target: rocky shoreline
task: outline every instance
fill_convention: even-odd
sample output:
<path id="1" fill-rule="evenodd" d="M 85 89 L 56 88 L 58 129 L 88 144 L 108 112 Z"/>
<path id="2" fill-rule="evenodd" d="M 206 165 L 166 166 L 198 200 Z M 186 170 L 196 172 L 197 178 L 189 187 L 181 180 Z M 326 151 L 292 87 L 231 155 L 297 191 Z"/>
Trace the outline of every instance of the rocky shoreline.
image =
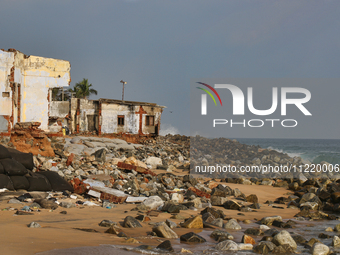
<path id="1" fill-rule="evenodd" d="M 239 251 L 250 251 L 260 254 L 287 254 L 299 251 L 314 254 L 336 254 L 340 245 L 340 225 L 325 229 L 325 233 L 315 233 L 315 238 L 308 240 L 293 232 L 303 221 L 337 220 L 340 206 L 340 191 L 339 176 L 335 173 L 300 173 L 296 176 L 289 173 L 275 173 L 265 176 L 255 173 L 245 178 L 243 174 L 196 175 L 189 175 L 193 165 L 230 164 L 238 167 L 265 164 L 298 166 L 305 163 L 301 158 L 292 158 L 285 154 L 255 146 L 244 145 L 236 141 L 223 138 L 213 139 L 169 135 L 148 141 L 143 144 L 129 144 L 123 140 L 98 137 L 88 137 L 52 138 L 50 143 L 56 156 L 50 157 L 34 156 L 34 173 L 50 171 L 56 173 L 72 185 L 74 191 L 47 192 L 3 191 L 0 197 L 1 201 L 8 201 L 6 211 L 15 211 L 15 215 L 25 215 L 36 214 L 44 210 L 60 211 L 65 214 L 70 210 L 92 206 L 114 211 L 120 207 L 128 204 L 133 206 L 125 215 L 119 215 L 117 220 L 103 219 L 99 223 L 101 233 L 118 237 L 126 243 L 136 246 L 138 250 L 191 253 L 190 249 L 174 250 L 171 240 L 179 240 L 184 243 L 206 243 L 206 239 L 199 234 L 202 229 L 210 231 L 210 242 L 215 242 L 206 252 Z M 285 195 L 269 200 L 254 193 L 249 194 L 238 188 L 231 188 L 236 184 L 242 184 L 245 190 L 249 187 L 265 187 L 287 189 Z M 288 219 L 276 214 L 254 219 L 253 215 L 267 208 L 281 210 L 295 210 L 294 219 Z M 147 225 L 149 229 L 143 234 L 152 239 L 162 238 L 160 245 L 148 245 L 148 241 L 141 241 L 129 235 L 131 229 L 142 231 Z M 44 227 L 38 222 L 27 222 L 29 228 Z M 77 229 L 90 233 L 99 231 L 85 226 Z M 245 228 L 239 224 L 256 223 L 253 227 Z M 331 245 L 325 245 L 323 240 L 332 240 Z M 243 236 L 239 241 L 234 234 Z M 249 219 L 239 220 L 244 216 Z"/>

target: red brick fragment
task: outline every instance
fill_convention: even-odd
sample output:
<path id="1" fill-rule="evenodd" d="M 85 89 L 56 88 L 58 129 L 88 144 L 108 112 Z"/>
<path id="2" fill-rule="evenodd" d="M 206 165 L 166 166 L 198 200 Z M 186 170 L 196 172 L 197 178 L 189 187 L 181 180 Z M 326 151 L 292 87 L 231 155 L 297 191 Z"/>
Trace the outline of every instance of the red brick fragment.
<path id="1" fill-rule="evenodd" d="M 194 192 L 197 196 L 202 197 L 210 198 L 211 196 L 211 195 L 207 193 L 193 187 L 191 187 L 187 190 L 190 190 Z"/>
<path id="2" fill-rule="evenodd" d="M 70 164 L 73 162 L 75 154 L 74 156 L 74 153 L 71 153 L 68 158 L 66 164 L 66 166 L 72 165 Z"/>

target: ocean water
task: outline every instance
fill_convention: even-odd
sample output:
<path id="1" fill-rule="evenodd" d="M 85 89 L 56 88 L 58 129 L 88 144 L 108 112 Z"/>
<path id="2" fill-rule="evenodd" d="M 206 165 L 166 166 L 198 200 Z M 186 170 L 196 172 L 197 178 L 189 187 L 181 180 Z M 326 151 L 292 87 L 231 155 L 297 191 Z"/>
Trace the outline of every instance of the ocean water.
<path id="1" fill-rule="evenodd" d="M 287 153 L 289 156 L 294 157 L 296 156 L 309 161 L 316 164 L 325 161 L 332 164 L 340 164 L 340 140 L 336 139 L 263 139 L 237 138 L 235 139 L 241 143 L 252 145 L 258 145 L 263 148 L 276 150 L 283 153 Z"/>

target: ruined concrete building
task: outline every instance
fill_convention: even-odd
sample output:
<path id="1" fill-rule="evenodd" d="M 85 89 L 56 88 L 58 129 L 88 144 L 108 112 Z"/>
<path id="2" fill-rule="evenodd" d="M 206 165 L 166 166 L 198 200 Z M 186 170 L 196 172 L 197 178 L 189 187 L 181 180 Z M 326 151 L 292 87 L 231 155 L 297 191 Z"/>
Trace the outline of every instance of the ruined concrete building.
<path id="1" fill-rule="evenodd" d="M 68 101 L 52 101 L 52 89 L 65 87 L 69 86 L 71 80 L 70 75 L 70 62 L 62 60 L 33 56 L 28 56 L 14 49 L 9 49 L 8 51 L 0 50 L 0 136 L 9 136 L 16 123 L 25 122 L 41 122 L 40 128 L 51 135 L 62 135 L 62 126 L 67 126 L 72 133 L 93 132 L 97 134 L 128 134 L 142 136 L 152 136 L 159 135 L 161 114 L 164 107 L 151 103 L 137 102 L 106 99 L 93 100 L 72 98 Z"/>
<path id="2" fill-rule="evenodd" d="M 64 120 L 72 133 L 93 132 L 100 134 L 127 134 L 145 136 L 159 135 L 161 115 L 164 107 L 153 103 L 126 101 L 107 99 L 92 100 L 72 98 L 70 101 L 69 106 L 66 102 L 56 101 L 52 101 L 50 109 L 50 129 L 57 133 L 58 129 L 58 120 Z M 53 119 L 55 120 L 53 125 Z"/>
<path id="3" fill-rule="evenodd" d="M 41 129 L 48 130 L 48 120 L 50 96 L 51 89 L 57 87 L 69 86 L 71 80 L 70 75 L 70 64 L 68 61 L 32 56 L 28 56 L 14 49 L 9 49 L 8 51 L 0 50 L 0 133 L 9 135 L 11 130 L 17 122 L 41 122 Z"/>

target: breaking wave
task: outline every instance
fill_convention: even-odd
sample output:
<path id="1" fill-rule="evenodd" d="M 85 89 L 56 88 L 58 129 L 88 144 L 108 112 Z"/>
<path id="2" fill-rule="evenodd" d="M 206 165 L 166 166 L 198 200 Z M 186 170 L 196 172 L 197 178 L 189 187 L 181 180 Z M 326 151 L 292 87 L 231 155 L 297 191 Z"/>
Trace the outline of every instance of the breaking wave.
<path id="1" fill-rule="evenodd" d="M 160 135 L 164 136 L 168 134 L 175 135 L 180 133 L 178 129 L 175 127 L 169 124 L 161 124 L 161 126 Z"/>

